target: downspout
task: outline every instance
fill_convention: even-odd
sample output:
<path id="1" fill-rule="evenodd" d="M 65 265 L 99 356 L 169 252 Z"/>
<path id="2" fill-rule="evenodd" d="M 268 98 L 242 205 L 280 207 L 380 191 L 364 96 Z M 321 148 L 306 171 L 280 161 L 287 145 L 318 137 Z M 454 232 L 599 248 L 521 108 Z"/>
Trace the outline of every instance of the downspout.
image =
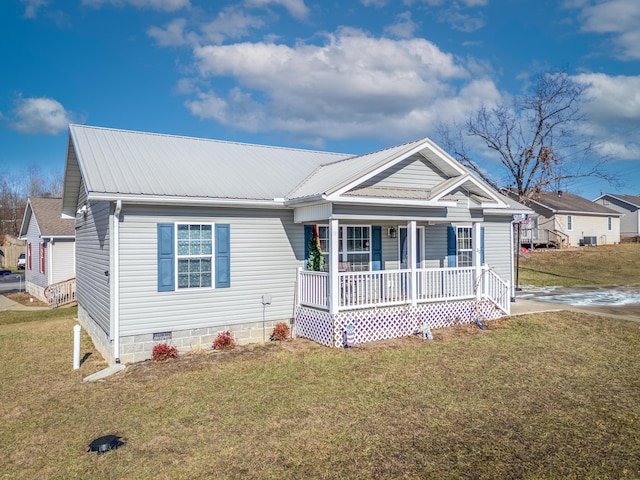
<path id="1" fill-rule="evenodd" d="M 120 214 L 122 207 L 122 201 L 117 199 L 113 217 L 114 224 L 113 233 L 113 263 L 112 270 L 110 277 L 112 281 L 113 290 L 114 308 L 113 316 L 114 324 L 114 334 L 113 353 L 116 365 L 120 363 L 120 351 L 119 347 L 120 325 L 119 294 L 119 232 Z"/>

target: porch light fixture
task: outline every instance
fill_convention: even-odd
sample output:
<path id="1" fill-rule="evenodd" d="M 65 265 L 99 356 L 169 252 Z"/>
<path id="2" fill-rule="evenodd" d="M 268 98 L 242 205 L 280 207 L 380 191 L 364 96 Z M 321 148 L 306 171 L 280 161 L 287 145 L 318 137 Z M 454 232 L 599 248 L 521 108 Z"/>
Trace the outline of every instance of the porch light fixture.
<path id="1" fill-rule="evenodd" d="M 390 229 L 389 227 L 387 234 L 388 232 L 388 237 L 393 238 L 397 238 L 397 229 L 393 227 L 391 227 Z"/>

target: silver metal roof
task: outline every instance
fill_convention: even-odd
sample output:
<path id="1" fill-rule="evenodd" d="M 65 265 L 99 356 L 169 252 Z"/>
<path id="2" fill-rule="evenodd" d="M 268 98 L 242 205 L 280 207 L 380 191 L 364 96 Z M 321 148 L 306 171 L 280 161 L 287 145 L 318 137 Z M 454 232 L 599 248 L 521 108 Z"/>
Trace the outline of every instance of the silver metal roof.
<path id="1" fill-rule="evenodd" d="M 76 125 L 70 125 L 71 142 L 88 192 L 141 196 L 145 195 L 229 199 L 271 200 L 283 197 L 320 165 L 347 158 L 351 155 L 246 144 L 177 136 L 147 133 Z"/>

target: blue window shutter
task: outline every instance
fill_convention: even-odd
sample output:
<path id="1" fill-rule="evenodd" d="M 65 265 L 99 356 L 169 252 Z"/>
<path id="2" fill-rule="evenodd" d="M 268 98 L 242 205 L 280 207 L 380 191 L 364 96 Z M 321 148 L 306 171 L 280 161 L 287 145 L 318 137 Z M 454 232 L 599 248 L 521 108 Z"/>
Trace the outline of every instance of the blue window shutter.
<path id="1" fill-rule="evenodd" d="M 158 291 L 171 291 L 175 290 L 174 245 L 174 224 L 157 224 L 158 276 Z"/>
<path id="2" fill-rule="evenodd" d="M 481 265 L 485 265 L 485 227 L 481 227 L 480 230 L 480 259 Z"/>
<path id="3" fill-rule="evenodd" d="M 226 288 L 230 287 L 230 224 L 215 224 L 215 288 Z"/>
<path id="4" fill-rule="evenodd" d="M 448 267 L 456 267 L 457 263 L 457 249 L 456 228 L 452 226 L 447 226 L 447 245 Z"/>
<path id="5" fill-rule="evenodd" d="M 312 225 L 304 225 L 304 256 L 305 264 L 306 266 L 309 256 L 309 245 L 312 237 L 313 227 Z"/>
<path id="6" fill-rule="evenodd" d="M 381 226 L 371 226 L 372 248 L 372 270 L 382 270 L 382 230 Z"/>

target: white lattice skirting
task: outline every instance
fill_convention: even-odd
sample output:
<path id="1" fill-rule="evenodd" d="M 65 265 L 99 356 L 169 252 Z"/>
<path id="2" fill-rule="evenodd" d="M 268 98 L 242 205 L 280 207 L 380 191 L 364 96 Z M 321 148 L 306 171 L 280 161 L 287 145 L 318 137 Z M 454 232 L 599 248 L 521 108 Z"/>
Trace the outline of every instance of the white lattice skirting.
<path id="1" fill-rule="evenodd" d="M 420 304 L 413 308 L 409 305 L 403 306 L 373 308 L 340 312 L 334 316 L 327 312 L 303 306 L 297 307 L 294 330 L 295 334 L 326 346 L 339 348 L 345 346 L 345 336 L 348 325 L 352 325 L 355 336 L 355 344 L 413 335 L 421 331 L 425 325 L 432 329 L 474 322 L 476 318 L 483 320 L 493 320 L 505 315 L 493 303 L 487 300 L 480 301 L 476 307 L 476 300 L 464 300 L 441 303 Z"/>

